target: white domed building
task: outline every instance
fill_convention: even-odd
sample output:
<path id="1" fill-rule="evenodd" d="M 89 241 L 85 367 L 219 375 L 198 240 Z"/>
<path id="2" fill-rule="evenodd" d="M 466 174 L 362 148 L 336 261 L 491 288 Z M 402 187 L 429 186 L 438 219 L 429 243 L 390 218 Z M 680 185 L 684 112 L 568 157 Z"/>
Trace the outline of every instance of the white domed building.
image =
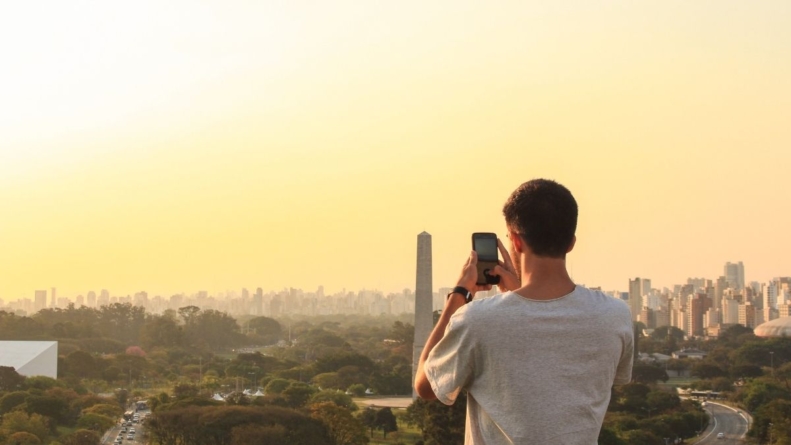
<path id="1" fill-rule="evenodd" d="M 754 330 L 754 334 L 759 337 L 763 337 L 767 338 L 774 337 L 787 337 L 791 338 L 791 317 L 782 317 L 764 323 L 758 326 Z"/>

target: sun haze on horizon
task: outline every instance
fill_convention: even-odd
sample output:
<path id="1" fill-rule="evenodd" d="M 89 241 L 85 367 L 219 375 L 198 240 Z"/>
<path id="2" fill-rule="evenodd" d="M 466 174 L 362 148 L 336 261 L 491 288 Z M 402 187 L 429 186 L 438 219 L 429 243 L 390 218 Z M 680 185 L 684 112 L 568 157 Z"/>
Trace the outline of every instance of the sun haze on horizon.
<path id="1" fill-rule="evenodd" d="M 791 158 L 791 2 L 702 1 L 693 3 L 593 2 L 362 2 L 137 2 L 133 4 L 76 2 L 14 3 L 0 7 L 0 52 L 4 59 L 0 79 L 0 271 L 0 299 L 31 298 L 35 289 L 58 288 L 58 295 L 71 296 L 105 288 L 119 296 L 146 289 L 152 295 L 247 288 L 378 289 L 388 292 L 415 287 L 416 235 L 424 230 L 433 235 L 434 288 L 452 286 L 469 251 L 472 231 L 493 231 L 505 237 L 501 206 L 514 188 L 533 177 L 550 177 L 569 187 L 580 204 L 578 244 L 568 258 L 576 282 L 625 291 L 630 277 L 649 277 L 658 288 L 699 276 L 716 279 L 726 261 L 744 261 L 748 282 L 788 274 L 787 167 Z"/>

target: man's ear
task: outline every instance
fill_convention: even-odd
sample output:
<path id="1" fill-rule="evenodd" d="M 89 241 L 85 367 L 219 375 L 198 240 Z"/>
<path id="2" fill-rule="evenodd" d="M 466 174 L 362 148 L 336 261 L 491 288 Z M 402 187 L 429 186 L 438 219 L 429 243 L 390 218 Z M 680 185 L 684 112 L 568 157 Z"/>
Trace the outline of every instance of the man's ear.
<path id="1" fill-rule="evenodd" d="M 519 254 L 523 253 L 524 247 L 522 238 L 513 230 L 509 230 L 509 238 L 513 246 L 514 251 Z"/>
<path id="2" fill-rule="evenodd" d="M 575 235 L 572 240 L 571 243 L 568 248 L 566 252 L 567 253 L 571 252 L 573 249 L 575 245 L 576 241 L 576 235 Z"/>

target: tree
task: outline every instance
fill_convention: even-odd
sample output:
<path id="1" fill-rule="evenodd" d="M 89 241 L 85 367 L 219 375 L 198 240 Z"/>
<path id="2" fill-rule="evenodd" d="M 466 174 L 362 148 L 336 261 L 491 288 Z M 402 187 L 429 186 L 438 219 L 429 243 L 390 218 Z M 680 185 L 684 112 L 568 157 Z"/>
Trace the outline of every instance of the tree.
<path id="1" fill-rule="evenodd" d="M 298 408 L 304 406 L 313 394 L 317 392 L 316 389 L 304 383 L 298 382 L 292 382 L 282 393 L 289 406 L 293 408 Z"/>
<path id="2" fill-rule="evenodd" d="M 288 443 L 288 432 L 282 425 L 264 426 L 249 424 L 245 424 L 240 426 L 234 427 L 231 431 L 231 440 L 230 445 L 270 444 L 283 444 Z"/>
<path id="3" fill-rule="evenodd" d="M 61 441 L 62 445 L 99 445 L 101 438 L 98 433 L 90 430 L 81 429 L 65 437 Z"/>
<path id="4" fill-rule="evenodd" d="M 199 391 L 196 385 L 188 383 L 180 383 L 175 386 L 173 392 L 175 399 L 181 399 L 198 396 Z"/>
<path id="5" fill-rule="evenodd" d="M 323 390 L 316 393 L 310 398 L 310 404 L 315 404 L 329 402 L 346 409 L 350 411 L 356 411 L 358 407 L 350 396 L 340 391 L 328 390 Z"/>
<path id="6" fill-rule="evenodd" d="M 390 407 L 386 407 L 377 411 L 376 414 L 375 420 L 377 428 L 378 429 L 382 430 L 384 439 L 387 437 L 387 433 L 396 431 L 398 430 L 397 421 Z"/>
<path id="7" fill-rule="evenodd" d="M 312 404 L 309 408 L 312 417 L 320 421 L 326 426 L 333 441 L 337 445 L 360 445 L 367 444 L 369 441 L 365 433 L 365 427 L 361 421 L 356 418 L 346 409 L 330 402 Z"/>
<path id="8" fill-rule="evenodd" d="M 625 434 L 626 438 L 626 442 L 632 445 L 665 445 L 664 441 L 649 431 L 637 430 L 632 430 Z"/>
<path id="9" fill-rule="evenodd" d="M 650 336 L 653 340 L 658 341 L 668 341 L 668 339 L 672 339 L 676 341 L 676 342 L 680 342 L 684 340 L 685 334 L 682 330 L 676 327 L 670 326 L 662 326 L 657 328 L 652 332 Z"/>
<path id="10" fill-rule="evenodd" d="M 652 365 L 642 363 L 634 363 L 632 373 L 633 381 L 640 383 L 645 383 L 650 384 L 660 380 L 664 382 L 668 380 L 669 378 L 666 371 L 659 367 Z"/>
<path id="11" fill-rule="evenodd" d="M 287 388 L 288 388 L 291 383 L 289 380 L 283 379 L 272 379 L 265 387 L 265 392 L 268 394 L 280 394 Z"/>
<path id="12" fill-rule="evenodd" d="M 28 392 L 22 391 L 17 391 L 5 394 L 0 400 L 0 416 L 10 411 L 14 408 L 23 404 L 28 395 Z"/>
<path id="13" fill-rule="evenodd" d="M 361 411 L 359 419 L 364 426 L 370 429 L 370 436 L 373 437 L 373 432 L 377 425 L 376 420 L 376 410 L 370 406 Z"/>
<path id="14" fill-rule="evenodd" d="M 50 430 L 49 422 L 46 418 L 38 414 L 29 415 L 22 411 L 13 411 L 3 415 L 2 429 L 9 433 L 25 432 L 34 435 L 39 439 L 43 441 L 48 437 Z"/>
<path id="15" fill-rule="evenodd" d="M 775 372 L 775 377 L 784 384 L 786 390 L 791 391 L 791 387 L 789 384 L 789 380 L 791 380 L 791 362 L 784 364 L 778 368 Z"/>
<path id="16" fill-rule="evenodd" d="M 754 379 L 745 384 L 738 396 L 744 404 L 748 411 L 755 411 L 761 406 L 769 403 L 774 400 L 791 400 L 791 394 L 786 390 L 773 381 L 765 379 Z"/>
<path id="17" fill-rule="evenodd" d="M 626 443 L 618 437 L 616 433 L 607 427 L 603 427 L 600 432 L 599 437 L 597 441 L 598 445 L 626 445 Z"/>
<path id="18" fill-rule="evenodd" d="M 40 395 L 31 394 L 26 399 L 26 409 L 29 414 L 39 414 L 43 416 L 51 418 L 61 424 L 65 424 L 67 421 L 69 406 L 65 401 L 57 398 L 45 395 L 38 396 Z"/>
<path id="19" fill-rule="evenodd" d="M 406 420 L 409 424 L 416 425 L 422 432 L 423 440 L 427 444 L 460 445 L 464 443 L 465 431 L 467 396 L 466 391 L 461 391 L 453 405 L 447 406 L 436 400 L 428 401 L 418 398 L 407 408 Z"/>
<path id="20" fill-rule="evenodd" d="M 691 374 L 702 379 L 711 379 L 717 377 L 722 377 L 726 375 L 725 371 L 717 365 L 712 363 L 706 362 L 701 362 L 696 364 L 692 367 Z"/>
<path id="21" fill-rule="evenodd" d="M 0 366 L 0 391 L 5 392 L 21 389 L 23 384 L 25 380 L 25 377 L 17 373 L 14 367 Z"/>
<path id="22" fill-rule="evenodd" d="M 93 356 L 85 351 L 77 350 L 66 356 L 65 363 L 69 375 L 76 376 L 80 378 L 95 378 L 99 376 L 101 369 L 98 368 Z"/>
<path id="23" fill-rule="evenodd" d="M 319 374 L 313 377 L 311 381 L 316 384 L 323 389 L 336 389 L 341 387 L 340 380 L 336 372 L 331 372 L 329 373 L 325 373 Z"/>
<path id="24" fill-rule="evenodd" d="M 389 338 L 407 346 L 410 350 L 414 342 L 414 326 L 408 323 L 403 323 L 399 321 L 395 321 L 390 331 Z"/>
<path id="25" fill-rule="evenodd" d="M 239 332 L 240 330 L 236 320 L 226 313 L 214 310 L 206 310 L 195 313 L 189 312 L 188 321 L 185 327 L 186 338 L 194 342 L 195 346 L 205 346 L 213 350 L 217 351 L 231 348 L 244 343 L 245 337 Z"/>
<path id="26" fill-rule="evenodd" d="M 105 416 L 111 418 L 116 418 L 120 417 L 123 413 L 122 409 L 116 405 L 110 404 L 97 404 L 90 407 L 83 409 L 81 413 L 88 414 L 97 414 Z"/>
<path id="27" fill-rule="evenodd" d="M 184 323 L 187 327 L 191 327 L 194 323 L 197 317 L 201 310 L 196 306 L 192 305 L 184 307 L 178 309 L 178 314 L 182 319 Z"/>
<path id="28" fill-rule="evenodd" d="M 98 414 L 90 413 L 82 415 L 76 423 L 79 428 L 92 430 L 102 434 L 109 429 L 115 424 L 115 420 L 112 418 Z"/>
<path id="29" fill-rule="evenodd" d="M 744 378 L 750 378 L 759 377 L 763 375 L 763 370 L 759 366 L 753 365 L 739 365 L 731 367 L 731 377 L 735 379 Z"/>
<path id="30" fill-rule="evenodd" d="M 282 327 L 277 321 L 271 318 L 262 316 L 251 319 L 248 323 L 248 327 L 254 331 L 254 337 L 260 341 L 261 343 L 268 344 L 276 343 L 280 338 L 282 334 Z"/>
<path id="31" fill-rule="evenodd" d="M 36 445 L 41 444 L 41 440 L 37 436 L 27 432 L 17 432 L 12 434 L 9 438 L 6 443 L 8 445 Z"/>
<path id="32" fill-rule="evenodd" d="M 148 318 L 141 330 L 140 336 L 142 345 L 149 350 L 155 346 L 167 348 L 178 347 L 183 345 L 183 330 L 172 317 L 164 316 L 153 316 Z"/>
<path id="33" fill-rule="evenodd" d="M 680 405 L 680 400 L 678 396 L 665 391 L 655 390 L 649 393 L 646 400 L 648 408 L 656 414 L 665 411 L 676 408 Z"/>
<path id="34" fill-rule="evenodd" d="M 357 397 L 364 397 L 365 395 L 366 389 L 365 385 L 361 384 L 354 384 L 350 386 L 349 386 L 347 390 L 349 392 L 353 395 Z"/>

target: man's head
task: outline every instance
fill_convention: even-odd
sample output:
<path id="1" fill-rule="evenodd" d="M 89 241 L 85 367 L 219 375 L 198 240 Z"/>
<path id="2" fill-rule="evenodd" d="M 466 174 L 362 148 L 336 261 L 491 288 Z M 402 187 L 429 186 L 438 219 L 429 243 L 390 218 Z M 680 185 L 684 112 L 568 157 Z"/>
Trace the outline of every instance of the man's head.
<path id="1" fill-rule="evenodd" d="M 566 253 L 570 251 L 574 244 L 578 210 L 576 201 L 568 189 L 552 180 L 542 179 L 536 179 L 524 183 L 514 191 L 504 205 L 503 212 L 509 230 L 521 239 L 535 256 L 551 258 L 565 258 Z"/>

